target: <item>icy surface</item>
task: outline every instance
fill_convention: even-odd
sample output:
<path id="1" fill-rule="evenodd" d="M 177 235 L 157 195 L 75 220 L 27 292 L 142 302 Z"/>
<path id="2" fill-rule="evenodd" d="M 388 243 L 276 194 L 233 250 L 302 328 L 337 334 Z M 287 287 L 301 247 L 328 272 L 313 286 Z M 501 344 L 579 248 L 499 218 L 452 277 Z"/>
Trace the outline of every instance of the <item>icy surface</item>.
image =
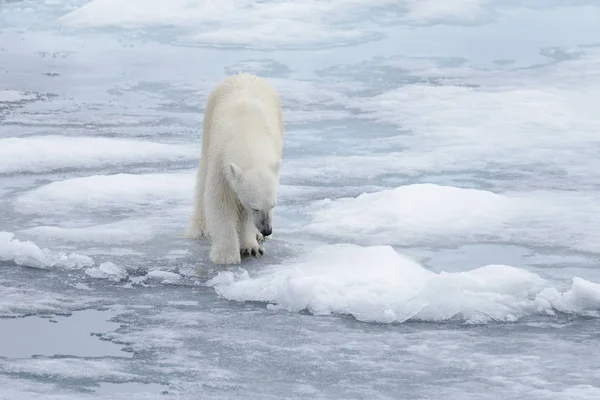
<path id="1" fill-rule="evenodd" d="M 15 90 L 6 89 L 2 89 L 0 92 L 0 103 L 16 103 L 21 101 L 34 99 L 35 95 L 25 93 Z"/>
<path id="2" fill-rule="evenodd" d="M 112 280 L 119 281 L 127 277 L 127 271 L 122 267 L 111 262 L 104 262 L 98 266 L 86 269 L 85 272 L 88 275 L 94 278 L 107 278 Z"/>
<path id="3" fill-rule="evenodd" d="M 584 400 L 600 398 L 600 218 L 600 7 L 595 0 L 330 0 L 220 0 L 15 0 L 0 3 L 0 399 L 262 399 L 529 399 Z M 185 239 L 200 148 L 203 108 L 210 89 L 221 79 L 242 70 L 266 77 L 281 94 L 286 127 L 279 205 L 275 211 L 275 232 L 262 259 L 245 259 L 242 265 L 220 269 L 208 262 L 208 243 Z"/>

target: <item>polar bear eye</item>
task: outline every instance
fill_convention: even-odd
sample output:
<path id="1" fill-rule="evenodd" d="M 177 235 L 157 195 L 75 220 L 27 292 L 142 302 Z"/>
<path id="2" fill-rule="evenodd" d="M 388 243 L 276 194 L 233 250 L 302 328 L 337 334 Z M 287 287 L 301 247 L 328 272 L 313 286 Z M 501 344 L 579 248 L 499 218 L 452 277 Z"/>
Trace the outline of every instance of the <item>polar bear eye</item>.
<path id="1" fill-rule="evenodd" d="M 258 209 L 254 208 L 252 208 L 252 211 L 256 212 L 260 211 Z"/>

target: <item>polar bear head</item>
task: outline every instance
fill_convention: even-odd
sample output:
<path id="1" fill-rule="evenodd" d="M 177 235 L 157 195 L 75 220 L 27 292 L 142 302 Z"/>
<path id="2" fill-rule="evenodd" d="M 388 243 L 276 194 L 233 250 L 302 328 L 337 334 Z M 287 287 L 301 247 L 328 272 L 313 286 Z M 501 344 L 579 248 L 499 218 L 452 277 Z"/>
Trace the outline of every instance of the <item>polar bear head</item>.
<path id="1" fill-rule="evenodd" d="M 269 236 L 272 232 L 272 212 L 277 202 L 277 190 L 279 179 L 279 168 L 282 160 L 266 167 L 253 167 L 243 171 L 238 165 L 231 163 L 230 167 L 232 188 L 236 193 L 241 204 L 252 216 L 254 225 L 263 236 Z"/>

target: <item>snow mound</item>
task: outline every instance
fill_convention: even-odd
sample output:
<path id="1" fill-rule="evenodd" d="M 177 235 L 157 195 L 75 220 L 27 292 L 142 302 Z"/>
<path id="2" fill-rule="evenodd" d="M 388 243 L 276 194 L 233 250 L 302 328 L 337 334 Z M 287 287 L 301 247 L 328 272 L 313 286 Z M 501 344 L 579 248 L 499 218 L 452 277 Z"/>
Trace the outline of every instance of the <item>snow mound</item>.
<path id="1" fill-rule="evenodd" d="M 290 264 L 271 266 L 252 276 L 245 270 L 235 273 L 230 271 L 222 272 L 205 284 L 215 288 L 217 294 L 231 300 L 268 302 L 270 308 L 297 312 L 305 309 L 316 315 L 337 314 L 349 314 L 361 321 L 385 323 L 399 323 L 407 321 L 437 321 L 460 320 L 467 323 L 512 322 L 524 317 L 536 315 L 553 315 L 557 311 L 582 315 L 600 315 L 600 285 L 574 277 L 571 288 L 563 291 L 537 275 L 525 270 L 504 265 L 489 265 L 466 272 L 438 274 L 428 270 L 409 258 L 399 254 L 387 246 L 363 247 L 345 244 L 320 247 Z"/>
<path id="2" fill-rule="evenodd" d="M 368 244 L 404 244 L 421 239 L 433 240 L 433 238 L 462 237 L 475 233 L 488 232 L 501 228 L 507 221 L 519 215 L 525 210 L 526 202 L 512 199 L 486 191 L 428 184 L 415 184 L 372 193 L 366 193 L 354 198 L 344 198 L 333 201 L 329 200 L 321 203 L 312 220 L 305 228 L 310 232 L 328 236 L 333 236 Z"/>
<path id="3" fill-rule="evenodd" d="M 93 168 L 136 163 L 152 163 L 194 160 L 198 158 L 200 152 L 194 146 L 166 144 L 136 140 L 92 137 L 36 136 L 21 138 L 8 138 L 0 139 L 0 174 L 5 174 L 21 172 L 30 172 L 37 173 L 69 168 Z"/>
<path id="4" fill-rule="evenodd" d="M 80 243 L 94 243 L 110 244 L 139 243 L 144 242 L 154 237 L 156 233 L 148 220 L 131 220 L 119 221 L 114 223 L 93 225 L 82 227 L 39 226 L 19 231 L 21 233 L 48 240 L 59 240 L 63 242 Z"/>
<path id="5" fill-rule="evenodd" d="M 79 210 L 117 213 L 115 212 L 130 213 L 134 211 L 158 210 L 162 213 L 167 209 L 183 206 L 187 207 L 186 213 L 191 211 L 195 181 L 196 169 L 180 172 L 166 173 L 132 174 L 122 173 L 110 175 L 95 175 L 52 182 L 29 191 L 16 198 L 12 204 L 19 213 L 50 214 L 62 214 Z M 69 232 L 56 230 L 49 227 L 28 229 L 28 232 L 41 235 L 51 233 L 71 239 L 76 235 L 82 234 L 82 238 L 93 238 L 108 230 L 132 229 L 146 236 L 150 234 L 145 226 L 132 227 L 125 223 L 95 226 L 96 232 L 83 228 Z M 323 189 L 300 186 L 279 185 L 279 197 L 281 201 L 299 201 L 312 198 Z M 356 188 L 336 188 L 336 193 L 347 189 L 356 193 Z"/>
<path id="6" fill-rule="evenodd" d="M 88 211 L 130 211 L 134 209 L 160 208 L 182 202 L 192 202 L 194 183 L 194 172 L 181 173 L 136 175 L 132 174 L 96 175 L 53 182 L 28 192 L 16 199 L 14 203 L 16 209 L 23 213 L 36 213 L 40 210 L 46 210 L 56 213 L 67 213 L 77 209 L 84 209 Z"/>
<path id="7" fill-rule="evenodd" d="M 469 189 L 432 184 L 413 184 L 371 193 L 364 193 L 356 197 L 322 201 L 313 203 L 312 218 L 303 228 L 307 232 L 356 244 L 371 245 L 449 246 L 475 242 L 507 242 L 529 246 L 552 246 L 579 251 L 600 252 L 600 232 L 598 228 L 598 218 L 592 217 L 598 214 L 598 192 L 547 191 L 510 192 L 498 194 L 483 190 Z"/>
<path id="8" fill-rule="evenodd" d="M 67 254 L 62 252 L 57 252 L 47 249 L 42 249 L 30 241 L 20 241 L 14 238 L 14 234 L 7 232 L 0 232 L 0 261 L 6 261 L 13 262 L 18 265 L 44 269 L 48 268 L 77 269 L 94 265 L 94 261 L 90 257 L 74 253 Z"/>

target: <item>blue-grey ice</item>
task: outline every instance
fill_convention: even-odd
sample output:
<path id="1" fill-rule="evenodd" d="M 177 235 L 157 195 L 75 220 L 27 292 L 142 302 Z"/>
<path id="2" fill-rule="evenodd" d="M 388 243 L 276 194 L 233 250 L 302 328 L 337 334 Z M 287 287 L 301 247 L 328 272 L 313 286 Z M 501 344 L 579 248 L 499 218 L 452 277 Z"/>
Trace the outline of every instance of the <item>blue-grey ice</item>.
<path id="1" fill-rule="evenodd" d="M 589 400 L 600 398 L 600 4 L 593 0 L 0 0 L 0 400 L 175 399 L 470 399 Z M 191 212 L 204 104 L 211 89 L 228 74 L 244 71 L 263 76 L 280 92 L 286 128 L 279 200 L 275 213 L 274 238 L 265 244 L 266 256 L 231 267 L 216 267 L 208 261 L 208 243 L 183 238 Z"/>

